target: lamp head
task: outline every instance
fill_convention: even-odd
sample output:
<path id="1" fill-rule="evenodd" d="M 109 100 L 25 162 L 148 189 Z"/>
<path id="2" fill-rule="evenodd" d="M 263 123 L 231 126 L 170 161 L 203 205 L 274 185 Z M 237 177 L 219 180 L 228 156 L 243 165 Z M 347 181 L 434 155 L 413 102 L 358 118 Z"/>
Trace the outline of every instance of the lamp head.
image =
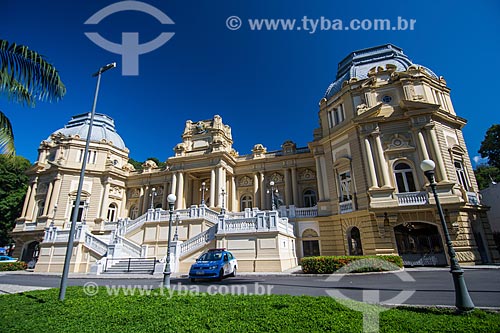
<path id="1" fill-rule="evenodd" d="M 154 186 L 152 189 L 152 192 L 156 192 L 156 188 Z"/>
<path id="2" fill-rule="evenodd" d="M 174 204 L 176 200 L 176 196 L 172 193 L 168 195 L 167 200 L 169 204 Z"/>
<path id="3" fill-rule="evenodd" d="M 425 172 L 432 171 L 435 169 L 435 162 L 431 160 L 423 160 L 420 165 L 421 170 L 425 173 Z"/>
<path id="4" fill-rule="evenodd" d="M 275 184 L 274 180 L 273 182 L 272 180 L 270 183 L 271 186 L 274 186 Z"/>
<path id="5" fill-rule="evenodd" d="M 202 182 L 202 186 L 205 186 L 207 184 L 204 182 Z"/>

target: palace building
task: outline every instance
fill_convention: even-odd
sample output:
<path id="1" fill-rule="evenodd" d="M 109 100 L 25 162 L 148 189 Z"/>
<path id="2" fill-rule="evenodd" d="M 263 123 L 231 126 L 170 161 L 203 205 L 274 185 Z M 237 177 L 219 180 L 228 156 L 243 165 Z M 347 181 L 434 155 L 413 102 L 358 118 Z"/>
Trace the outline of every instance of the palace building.
<path id="1" fill-rule="evenodd" d="M 415 64 L 396 46 L 388 44 L 353 52 L 339 63 L 337 75 L 319 103 L 319 127 L 313 130 L 311 140 L 307 147 L 297 147 L 293 141 L 285 141 L 279 151 L 268 151 L 263 144 L 256 144 L 249 155 L 239 155 L 233 148 L 231 128 L 217 115 L 207 120 L 186 121 L 181 142 L 174 147 L 174 153 L 161 168 L 149 159 L 139 171 L 127 162 L 129 153 L 111 118 L 103 114 L 95 115 L 80 205 L 76 207 L 75 202 L 88 128 L 90 114 L 75 115 L 63 128 L 55 131 L 40 144 L 38 159 L 29 170 L 30 182 L 22 213 L 12 233 L 16 243 L 16 256 L 32 264 L 40 272 L 62 272 L 73 210 L 78 209 L 78 215 L 70 271 L 99 273 L 125 270 L 159 272 L 164 265 L 167 250 L 169 218 L 167 195 L 172 192 L 177 196 L 173 215 L 172 266 L 175 272 L 185 272 L 200 254 L 210 248 L 226 248 L 235 254 L 241 271 L 283 271 L 297 266 L 303 256 L 330 255 L 366 255 L 399 254 L 407 265 L 447 265 L 448 259 L 441 224 L 428 182 L 419 167 L 423 159 L 435 160 L 437 188 L 458 260 L 466 265 L 494 262 L 500 259 L 493 240 L 486 207 L 481 204 L 478 189 L 462 133 L 466 121 L 455 113 L 446 81 L 428 68 Z"/>

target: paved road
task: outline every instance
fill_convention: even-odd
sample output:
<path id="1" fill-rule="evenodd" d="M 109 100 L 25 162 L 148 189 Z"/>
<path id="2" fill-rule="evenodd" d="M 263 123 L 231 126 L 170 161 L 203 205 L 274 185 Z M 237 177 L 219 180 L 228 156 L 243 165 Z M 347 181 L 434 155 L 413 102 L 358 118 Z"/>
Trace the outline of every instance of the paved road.
<path id="1" fill-rule="evenodd" d="M 378 303 L 391 304 L 432 305 L 441 305 L 450 306 L 454 305 L 454 291 L 452 277 L 447 269 L 408 269 L 402 272 L 394 273 L 352 275 L 338 276 L 268 275 L 241 275 L 235 278 L 228 278 L 220 282 L 203 281 L 194 283 L 185 278 L 172 278 L 172 289 L 208 292 L 251 294 L 281 294 L 342 297 L 358 300 L 378 300 Z M 500 308 L 500 269 L 467 269 L 464 274 L 470 294 L 476 306 L 481 307 L 495 307 Z M 38 275 L 34 273 L 20 273 L 11 272 L 0 274 L 0 291 L 11 292 L 7 287 L 13 288 L 17 285 L 20 289 L 30 286 L 54 288 L 59 287 L 60 277 L 53 275 Z M 144 288 L 158 288 L 161 283 L 161 278 L 125 278 L 121 277 L 111 278 L 101 278 L 70 278 L 68 282 L 70 286 L 89 284 L 103 286 L 128 286 Z M 411 296 L 406 301 L 405 296 Z"/>

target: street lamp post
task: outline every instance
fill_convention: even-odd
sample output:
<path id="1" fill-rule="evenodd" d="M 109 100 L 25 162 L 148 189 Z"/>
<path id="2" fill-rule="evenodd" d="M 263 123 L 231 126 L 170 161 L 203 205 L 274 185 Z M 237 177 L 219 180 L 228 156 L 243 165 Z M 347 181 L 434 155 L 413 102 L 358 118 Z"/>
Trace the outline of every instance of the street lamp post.
<path id="1" fill-rule="evenodd" d="M 150 209 L 154 209 L 154 199 L 157 195 L 156 188 L 153 187 L 150 194 L 151 198 Z"/>
<path id="2" fill-rule="evenodd" d="M 176 196 L 173 194 L 169 194 L 167 198 L 168 203 L 169 207 L 169 222 L 168 239 L 167 250 L 166 263 L 164 271 L 163 286 L 165 288 L 170 289 L 170 281 L 171 271 L 170 258 L 171 252 L 170 254 L 171 240 L 172 218 L 173 213 L 174 209 L 174 205 L 176 200 Z"/>
<path id="3" fill-rule="evenodd" d="M 178 241 L 178 225 L 180 222 L 180 215 L 178 211 L 176 214 L 176 218 L 175 220 L 176 224 L 175 231 L 173 239 L 174 241 Z"/>
<path id="4" fill-rule="evenodd" d="M 272 181 L 269 183 L 271 187 L 270 193 L 271 192 L 272 207 L 272 211 L 276 210 L 275 195 L 274 196 L 275 191 L 278 192 L 278 190 L 274 188 L 275 183 L 276 182 Z M 269 189 L 267 192 L 269 193 Z"/>
<path id="5" fill-rule="evenodd" d="M 207 183 L 203 182 L 202 181 L 200 190 L 201 192 L 201 205 L 205 205 L 205 193 L 208 189 L 206 188 L 206 184 Z"/>
<path id="6" fill-rule="evenodd" d="M 80 205 L 82 191 L 89 148 L 95 112 L 99 89 L 100 84 L 101 74 L 110 69 L 116 67 L 116 63 L 114 62 L 100 68 L 97 72 L 92 75 L 93 77 L 97 77 L 97 81 L 93 104 L 90 119 L 83 158 L 75 202 L 75 208 L 72 215 L 72 221 L 70 229 L 63 270 L 60 287 L 59 300 L 64 300 L 67 286 L 67 281 L 71 258 L 73 251 L 74 236 L 75 232 L 77 218 Z"/>
<path id="7" fill-rule="evenodd" d="M 224 189 L 223 187 L 221 190 L 222 201 L 221 204 L 221 214 L 225 214 L 225 195 L 227 194 Z"/>
<path id="8" fill-rule="evenodd" d="M 456 255 L 445 220 L 443 212 L 436 189 L 436 184 L 434 175 L 435 163 L 431 160 L 425 160 L 421 162 L 420 166 L 425 175 L 428 179 L 435 199 L 438 212 L 447 245 L 450 262 L 450 269 L 453 279 L 455 291 L 455 305 L 460 312 L 473 310 L 475 306 L 474 305 L 468 291 L 463 274 L 464 272 L 461 268 L 456 257 Z"/>

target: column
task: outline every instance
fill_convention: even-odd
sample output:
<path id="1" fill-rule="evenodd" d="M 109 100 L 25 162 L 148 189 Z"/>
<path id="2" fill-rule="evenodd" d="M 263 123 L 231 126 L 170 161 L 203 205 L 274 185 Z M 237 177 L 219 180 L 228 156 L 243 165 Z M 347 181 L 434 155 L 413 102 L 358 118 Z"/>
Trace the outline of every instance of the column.
<path id="1" fill-rule="evenodd" d="M 417 134 L 418 138 L 419 146 L 421 154 L 424 160 L 428 160 L 429 159 L 429 155 L 427 149 L 423 135 L 420 129 Z"/>
<path id="2" fill-rule="evenodd" d="M 260 174 L 260 186 L 259 184 L 260 192 L 260 200 L 261 208 L 259 209 L 263 210 L 266 209 L 267 205 L 265 198 L 265 188 L 264 179 L 264 175 L 261 171 Z"/>
<path id="3" fill-rule="evenodd" d="M 28 191 L 26 196 L 25 199 L 23 206 L 22 215 L 20 216 L 25 217 L 27 213 L 28 203 L 29 203 L 31 198 L 31 194 L 33 190 L 33 184 L 30 184 L 29 188 L 28 186 Z"/>
<path id="4" fill-rule="evenodd" d="M 141 216 L 143 213 L 143 203 L 145 199 L 144 198 L 144 187 L 141 187 L 140 190 L 139 198 L 138 211 L 138 216 Z"/>
<path id="5" fill-rule="evenodd" d="M 377 133 L 375 136 L 376 145 L 378 158 L 380 166 L 382 173 L 382 179 L 383 187 L 390 187 L 390 179 L 389 172 L 386 160 L 385 161 L 384 153 L 380 137 L 381 136 Z"/>
<path id="6" fill-rule="evenodd" d="M 211 171 L 210 184 L 210 207 L 215 207 L 216 205 L 216 196 L 215 192 L 216 188 L 216 176 L 215 169 L 212 169 Z"/>
<path id="7" fill-rule="evenodd" d="M 216 197 L 215 204 L 216 202 L 216 207 L 221 207 L 221 192 L 223 184 L 223 168 L 219 166 L 218 168 L 217 166 L 216 188 Z"/>
<path id="8" fill-rule="evenodd" d="M 177 192 L 176 196 L 177 198 L 175 204 L 175 209 L 182 209 L 184 200 L 183 201 L 184 193 L 184 173 L 179 171 L 178 176 Z"/>
<path id="9" fill-rule="evenodd" d="M 53 187 L 53 182 L 52 180 L 49 184 L 49 186 L 46 195 L 45 203 L 43 212 L 42 216 L 46 216 L 49 214 L 49 210 L 50 202 L 52 197 Z"/>
<path id="10" fill-rule="evenodd" d="M 298 185 L 297 174 L 297 170 L 295 167 L 291 169 L 291 173 L 292 179 L 291 178 L 292 184 L 292 192 L 293 204 L 296 206 L 298 206 L 299 202 L 298 193 Z"/>
<path id="11" fill-rule="evenodd" d="M 175 172 L 173 173 L 172 174 L 172 179 L 171 183 L 170 190 L 167 195 L 168 198 L 168 194 L 175 194 L 177 190 L 177 173 Z M 168 202 L 167 201 L 167 206 L 165 206 L 165 209 L 169 210 L 168 206 Z"/>
<path id="12" fill-rule="evenodd" d="M 327 170 L 326 166 L 325 157 L 326 156 L 322 155 L 320 157 L 321 170 L 323 182 L 322 181 L 324 196 L 325 201 L 330 199 L 330 191 L 328 183 L 328 179 L 326 171 Z"/>
<path id="13" fill-rule="evenodd" d="M 231 184 L 231 211 L 235 211 L 233 212 L 239 211 L 238 206 L 236 192 L 237 191 L 236 187 L 235 176 L 233 175 L 230 176 Z"/>
<path id="14" fill-rule="evenodd" d="M 289 169 L 285 169 L 284 171 L 285 179 L 285 205 L 289 206 L 290 205 L 291 205 L 293 200 L 292 199 L 290 179 L 290 171 Z"/>
<path id="15" fill-rule="evenodd" d="M 438 178 L 442 181 L 448 182 L 448 179 L 442 156 L 441 150 L 438 142 L 436 133 L 434 128 L 430 130 L 430 132 L 432 145 L 434 149 L 435 153 L 435 158 L 437 163 L 437 168 L 436 170 Z"/>
<path id="16" fill-rule="evenodd" d="M 257 173 L 254 174 L 253 184 L 254 202 L 254 207 L 261 207 L 260 199 L 259 194 L 259 178 Z"/>
<path id="17" fill-rule="evenodd" d="M 378 184 L 377 179 L 371 147 L 371 145 L 368 136 L 364 138 L 368 165 L 369 167 L 369 188 L 374 187 L 379 187 Z"/>
<path id="18" fill-rule="evenodd" d="M 146 213 L 146 212 L 149 208 L 149 199 L 150 201 L 149 192 L 149 187 L 148 185 L 144 185 L 142 189 L 142 200 L 141 205 L 142 203 L 141 210 L 142 214 Z"/>
<path id="19" fill-rule="evenodd" d="M 323 181 L 321 164 L 320 160 L 320 156 L 315 156 L 316 168 L 317 181 L 317 185 L 318 191 L 319 201 L 323 201 L 324 200 Z"/>
<path id="20" fill-rule="evenodd" d="M 110 183 L 108 179 L 106 179 L 105 182 L 105 187 L 103 197 L 101 203 L 102 203 L 101 207 L 101 211 L 100 216 L 103 220 L 106 220 L 107 216 L 106 217 L 108 205 L 108 200 L 110 187 Z"/>
<path id="21" fill-rule="evenodd" d="M 32 184 L 32 188 L 30 197 L 27 209 L 26 216 L 27 220 L 32 221 L 33 219 L 34 208 L 35 202 L 35 197 L 37 188 L 37 184 L 38 178 L 35 178 L 35 179 Z"/>
<path id="22" fill-rule="evenodd" d="M 54 180 L 54 183 L 51 198 L 50 196 L 50 201 L 47 213 L 47 215 L 49 215 L 53 212 L 59 197 L 61 186 L 61 179 L 59 175 L 58 174 Z"/>
<path id="23" fill-rule="evenodd" d="M 168 202 L 167 200 L 169 192 L 168 187 L 168 182 L 165 181 L 163 185 L 162 205 L 162 208 L 166 210 L 168 210 Z"/>

